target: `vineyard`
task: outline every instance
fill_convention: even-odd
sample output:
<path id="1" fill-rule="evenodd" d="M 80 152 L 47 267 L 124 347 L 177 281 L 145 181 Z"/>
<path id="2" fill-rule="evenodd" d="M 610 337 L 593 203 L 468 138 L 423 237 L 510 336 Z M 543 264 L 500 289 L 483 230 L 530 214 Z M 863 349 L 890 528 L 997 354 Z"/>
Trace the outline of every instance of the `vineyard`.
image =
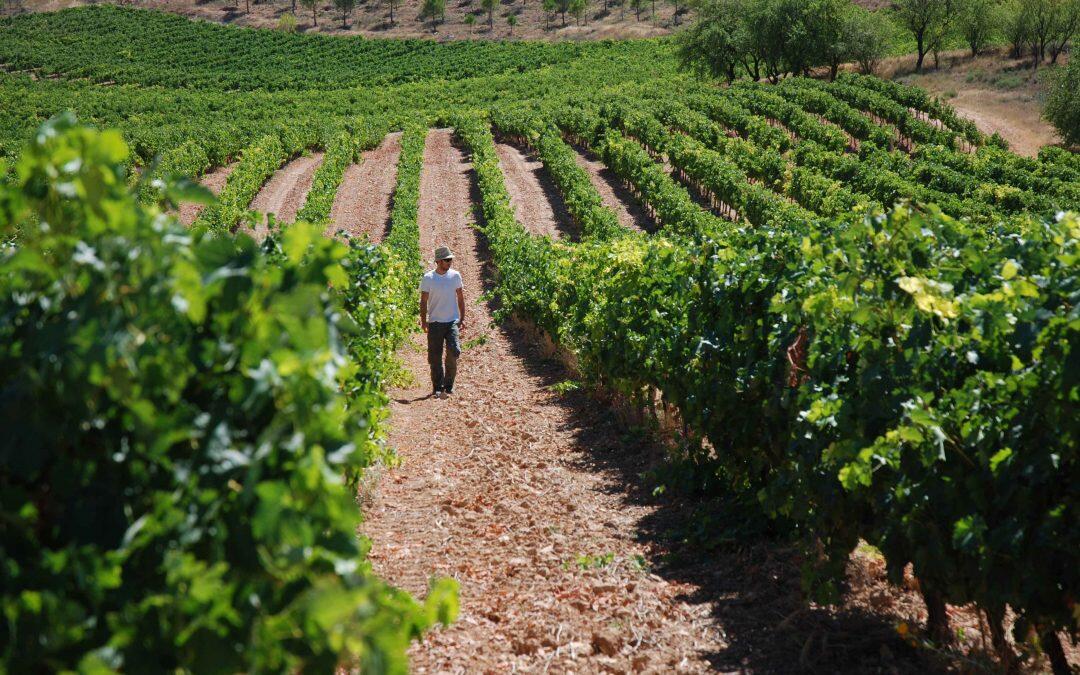
<path id="1" fill-rule="evenodd" d="M 156 12 L 103 5 L 0 20 L 0 400 L 7 433 L 0 444 L 1 672 L 298 671 L 426 669 L 596 671 L 1023 669 L 1069 672 L 1080 623 L 1080 415 L 1080 156 L 1055 146 L 1024 158 L 922 90 L 855 73 L 716 85 L 680 72 L 671 42 L 517 43 L 348 39 L 217 26 Z M 418 280 L 437 244 L 454 248 L 471 302 L 460 397 L 443 403 L 421 398 L 427 368 L 416 347 Z M 665 580 L 659 562 L 676 547 L 634 535 L 668 498 L 697 509 L 671 523 L 708 577 L 744 576 L 756 582 L 691 606 L 703 585 Z M 853 560 L 868 551 L 879 564 L 884 607 L 852 618 Z M 730 560 L 763 545 L 786 551 L 784 579 Z M 621 452 L 636 461 L 620 489 L 610 486 Z M 644 504 L 619 501 L 622 492 L 649 494 Z"/>

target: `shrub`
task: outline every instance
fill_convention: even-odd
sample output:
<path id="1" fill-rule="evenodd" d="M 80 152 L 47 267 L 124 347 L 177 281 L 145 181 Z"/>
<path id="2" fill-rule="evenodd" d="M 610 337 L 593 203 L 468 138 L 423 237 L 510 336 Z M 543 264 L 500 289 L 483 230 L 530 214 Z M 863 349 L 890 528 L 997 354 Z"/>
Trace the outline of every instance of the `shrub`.
<path id="1" fill-rule="evenodd" d="M 291 13 L 285 12 L 279 19 L 277 25 L 278 30 L 289 33 L 296 32 L 297 28 L 297 21 L 295 16 Z"/>

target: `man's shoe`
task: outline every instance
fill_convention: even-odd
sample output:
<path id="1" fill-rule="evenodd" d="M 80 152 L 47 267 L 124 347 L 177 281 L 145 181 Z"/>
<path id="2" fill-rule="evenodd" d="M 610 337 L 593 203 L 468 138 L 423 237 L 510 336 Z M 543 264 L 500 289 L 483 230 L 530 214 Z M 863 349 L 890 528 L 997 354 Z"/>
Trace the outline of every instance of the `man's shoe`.
<path id="1" fill-rule="evenodd" d="M 453 395 L 453 391 L 451 390 L 447 390 L 445 391 L 444 391 L 442 396 L 445 400 L 445 398 L 449 398 Z"/>
<path id="2" fill-rule="evenodd" d="M 439 399 L 442 398 L 442 394 L 441 390 L 434 390 L 431 395 L 432 399 L 433 398 Z"/>

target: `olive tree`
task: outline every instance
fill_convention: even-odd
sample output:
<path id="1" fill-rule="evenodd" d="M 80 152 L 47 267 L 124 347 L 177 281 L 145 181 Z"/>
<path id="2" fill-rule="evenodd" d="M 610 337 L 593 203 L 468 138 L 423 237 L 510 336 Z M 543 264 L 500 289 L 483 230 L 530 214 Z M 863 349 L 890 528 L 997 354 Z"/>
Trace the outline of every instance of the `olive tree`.
<path id="1" fill-rule="evenodd" d="M 888 55 L 893 37 L 891 23 L 882 13 L 868 10 L 855 5 L 845 16 L 844 34 L 850 59 L 858 64 L 860 71 L 865 74 L 873 73 L 880 61 Z"/>
<path id="2" fill-rule="evenodd" d="M 575 19 L 580 26 L 583 20 L 587 23 L 587 0 L 570 0 L 568 7 L 571 14 Z"/>
<path id="3" fill-rule="evenodd" d="M 682 67 L 703 76 L 732 81 L 736 78 L 738 68 L 749 46 L 743 23 L 744 3 L 740 0 L 717 0 L 698 4 L 698 20 L 675 36 L 677 51 Z"/>
<path id="4" fill-rule="evenodd" d="M 1010 46 L 1010 55 L 1014 58 L 1021 58 L 1029 38 L 1030 27 L 1029 22 L 1029 17 L 1024 0 L 1008 0 L 1001 8 L 1003 33 Z"/>
<path id="5" fill-rule="evenodd" d="M 1050 38 L 1047 44 L 1050 55 L 1050 62 L 1053 64 L 1057 62 L 1058 58 L 1080 30 L 1080 0 L 1059 0 L 1055 3 L 1054 12 L 1054 20 L 1052 25 Z"/>
<path id="6" fill-rule="evenodd" d="M 1003 22 L 1003 14 L 1001 4 L 996 0 L 959 0 L 956 16 L 957 29 L 964 39 L 971 51 L 973 57 L 978 56 L 999 32 Z"/>
<path id="7" fill-rule="evenodd" d="M 348 27 L 347 23 L 347 19 L 352 13 L 355 7 L 356 0 L 333 0 L 334 6 L 342 12 L 342 27 L 343 29 Z"/>
<path id="8" fill-rule="evenodd" d="M 915 38 L 917 51 L 916 71 L 921 73 L 926 54 L 939 49 L 948 32 L 955 13 L 955 0 L 898 0 L 895 4 L 897 15 L 903 26 L 909 30 Z"/>
<path id="9" fill-rule="evenodd" d="M 493 13 L 498 1 L 499 0 L 480 0 L 480 5 L 483 10 L 487 12 L 489 30 L 493 30 Z"/>
<path id="10" fill-rule="evenodd" d="M 420 20 L 431 20 L 433 33 L 437 25 L 445 16 L 446 0 L 423 0 L 420 15 Z"/>
<path id="11" fill-rule="evenodd" d="M 677 35 L 676 42 L 683 66 L 700 74 L 730 81 L 736 78 L 740 68 L 756 81 L 763 75 L 775 82 L 787 74 L 808 75 L 814 68 L 825 66 L 834 79 L 842 63 L 856 59 L 871 66 L 887 52 L 890 38 L 885 19 L 853 5 L 852 0 L 703 0 L 697 7 L 698 20 Z"/>

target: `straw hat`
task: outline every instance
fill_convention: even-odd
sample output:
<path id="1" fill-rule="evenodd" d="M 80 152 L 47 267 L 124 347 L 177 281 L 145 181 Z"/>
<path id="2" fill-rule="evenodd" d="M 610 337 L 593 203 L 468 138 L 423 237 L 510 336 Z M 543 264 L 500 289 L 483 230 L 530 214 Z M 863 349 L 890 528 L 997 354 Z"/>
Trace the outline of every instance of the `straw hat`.
<path id="1" fill-rule="evenodd" d="M 453 254 L 449 248 L 445 246 L 441 246 L 435 249 L 435 261 L 445 260 L 449 260 L 454 258 Z"/>

